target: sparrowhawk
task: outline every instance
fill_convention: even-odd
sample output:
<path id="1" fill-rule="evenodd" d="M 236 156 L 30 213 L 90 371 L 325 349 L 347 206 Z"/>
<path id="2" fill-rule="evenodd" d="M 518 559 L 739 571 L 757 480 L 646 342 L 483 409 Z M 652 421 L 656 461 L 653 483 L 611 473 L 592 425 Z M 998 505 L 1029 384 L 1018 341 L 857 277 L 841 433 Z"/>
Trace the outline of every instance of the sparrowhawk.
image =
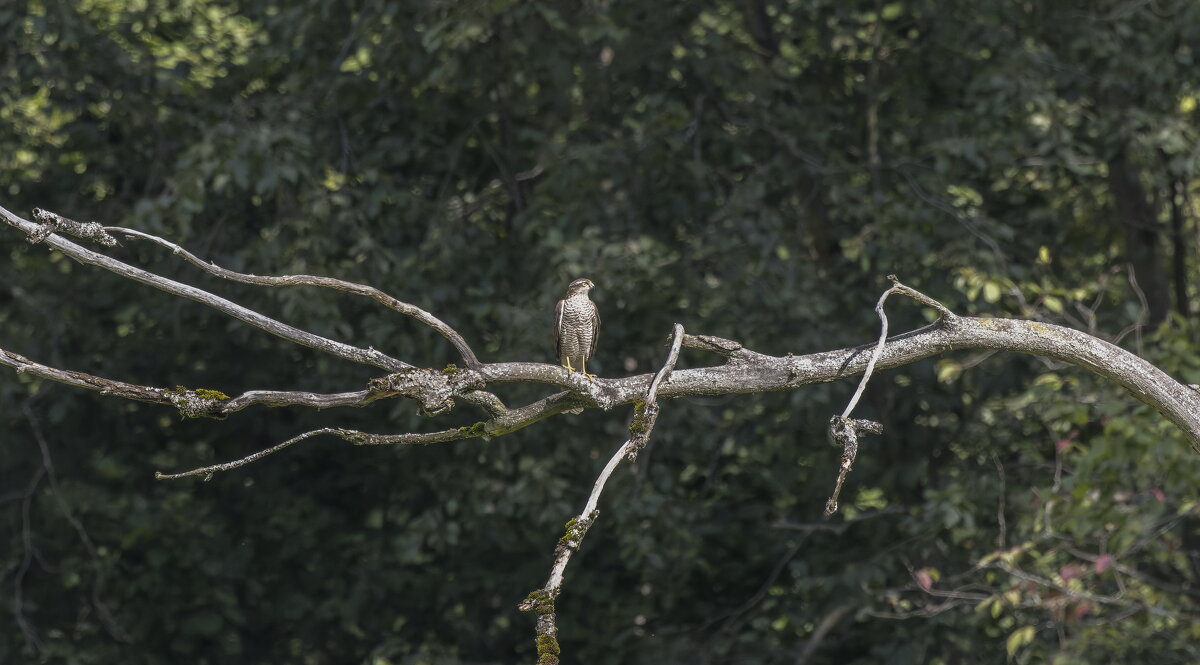
<path id="1" fill-rule="evenodd" d="M 569 286 L 566 296 L 557 303 L 555 328 L 556 354 L 562 366 L 571 371 L 580 371 L 588 376 L 594 376 L 587 373 L 585 364 L 594 356 L 600 323 L 600 318 L 596 306 L 588 297 L 588 291 L 596 286 L 590 279 L 575 279 Z"/>

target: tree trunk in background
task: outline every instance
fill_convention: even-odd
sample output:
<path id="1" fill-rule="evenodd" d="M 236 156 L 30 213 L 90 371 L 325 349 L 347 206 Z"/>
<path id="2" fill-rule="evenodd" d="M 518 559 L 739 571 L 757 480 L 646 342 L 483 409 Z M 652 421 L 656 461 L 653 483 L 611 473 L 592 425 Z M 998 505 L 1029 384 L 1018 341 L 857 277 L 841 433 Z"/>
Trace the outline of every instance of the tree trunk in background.
<path id="1" fill-rule="evenodd" d="M 1114 202 L 1115 210 L 1124 233 L 1127 257 L 1133 269 L 1138 286 L 1145 297 L 1148 309 L 1148 324 L 1155 325 L 1165 320 L 1169 307 L 1168 281 L 1164 270 L 1160 236 L 1154 208 L 1148 202 L 1146 193 L 1138 178 L 1138 174 L 1128 162 L 1126 153 L 1124 149 L 1108 162 L 1108 185 Z"/>
<path id="2" fill-rule="evenodd" d="M 1183 208 L 1186 183 L 1181 180 L 1173 178 L 1170 184 L 1169 193 L 1171 213 L 1171 231 L 1173 250 L 1173 282 L 1176 311 L 1182 316 L 1187 318 L 1190 314 L 1190 305 L 1187 293 L 1187 243 L 1185 238 Z"/>
<path id="3" fill-rule="evenodd" d="M 744 13 L 747 30 L 755 41 L 762 49 L 764 58 L 768 62 L 778 54 L 778 43 L 774 34 L 772 20 L 767 11 L 766 3 L 762 0 L 747 0 Z"/>

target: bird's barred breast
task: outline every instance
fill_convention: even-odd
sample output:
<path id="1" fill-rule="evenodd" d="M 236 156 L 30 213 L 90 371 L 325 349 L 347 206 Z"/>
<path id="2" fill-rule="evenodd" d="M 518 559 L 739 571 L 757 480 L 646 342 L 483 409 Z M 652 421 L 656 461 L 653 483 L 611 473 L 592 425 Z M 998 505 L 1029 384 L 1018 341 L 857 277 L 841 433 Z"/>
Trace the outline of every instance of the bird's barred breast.
<path id="1" fill-rule="evenodd" d="M 590 303 L 586 295 L 576 295 L 566 299 L 563 310 L 562 335 L 562 347 L 565 355 L 574 357 L 583 355 L 590 346 L 589 340 L 583 340 L 584 332 L 590 324 L 591 314 Z"/>
<path id="2" fill-rule="evenodd" d="M 576 325 L 581 325 L 587 322 L 590 318 L 591 313 L 589 305 L 589 300 L 586 295 L 576 295 L 568 298 L 564 304 L 564 310 L 563 314 L 564 322 Z"/>

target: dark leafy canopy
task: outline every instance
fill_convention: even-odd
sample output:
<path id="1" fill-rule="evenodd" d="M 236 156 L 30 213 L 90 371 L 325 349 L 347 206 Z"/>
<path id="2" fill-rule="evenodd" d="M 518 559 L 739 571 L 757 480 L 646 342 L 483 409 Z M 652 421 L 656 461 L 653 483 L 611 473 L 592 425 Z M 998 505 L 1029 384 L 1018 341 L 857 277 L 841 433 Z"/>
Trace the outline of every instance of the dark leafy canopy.
<path id="1" fill-rule="evenodd" d="M 371 283 L 437 313 L 464 332 L 485 360 L 551 359 L 548 314 L 570 278 L 591 277 L 607 327 L 594 366 L 604 376 L 647 371 L 660 361 L 672 322 L 774 353 L 811 351 L 871 340 L 882 275 L 896 273 L 959 310 L 1058 321 L 1122 341 L 1186 382 L 1200 382 L 1195 313 L 1200 5 L 1189 0 L 1074 2 L 961 1 L 516 2 L 41 0 L 0 6 L 0 191 L 10 209 L 39 207 L 166 235 L 226 267 L 260 273 L 313 272 Z M 655 442 L 632 471 L 617 473 L 558 604 L 564 657 L 590 663 L 723 663 L 1196 662 L 1200 530 L 1195 491 L 1200 463 L 1164 419 L 1078 372 L 1037 360 L 962 354 L 884 374 L 869 388 L 865 414 L 885 421 L 886 435 L 866 442 L 835 521 L 818 521 L 837 463 L 820 430 L 853 388 L 842 384 L 762 397 L 666 404 Z M 601 463 L 619 443 L 627 414 L 594 412 L 547 422 L 496 440 L 422 449 L 355 449 L 320 441 L 203 484 L 154 482 L 151 474 L 238 456 L 319 425 L 347 425 L 386 433 L 472 422 L 469 406 L 432 424 L 401 402 L 353 412 L 248 411 L 222 422 L 181 420 L 161 407 L 130 404 L 11 374 L 0 379 L 0 496 L 4 530 L 0 662 L 441 663 L 532 661 L 532 622 L 514 606 L 543 580 L 564 520 L 578 510 Z M 8 232 L 0 264 L 3 346 L 45 362 L 131 381 L 238 391 L 256 388 L 358 389 L 369 375 L 170 298 L 48 254 Z M 436 334 L 371 305 L 305 289 L 273 292 L 215 283 L 147 245 L 117 248 L 121 257 L 211 288 L 310 330 L 437 368 L 455 357 Z M 921 317 L 897 303 L 893 326 L 917 325 Z M 537 393 L 516 388 L 504 397 L 517 403 Z"/>

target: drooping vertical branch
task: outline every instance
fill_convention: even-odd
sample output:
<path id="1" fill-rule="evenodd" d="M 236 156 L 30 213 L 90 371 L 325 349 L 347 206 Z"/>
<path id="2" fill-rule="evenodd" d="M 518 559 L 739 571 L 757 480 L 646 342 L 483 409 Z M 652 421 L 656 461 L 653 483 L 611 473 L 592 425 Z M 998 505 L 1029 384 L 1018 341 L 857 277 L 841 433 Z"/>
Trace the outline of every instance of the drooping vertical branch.
<path id="1" fill-rule="evenodd" d="M 884 350 L 887 339 L 888 321 L 884 307 L 887 298 L 894 293 L 906 295 L 938 311 L 943 324 L 953 326 L 959 318 L 942 304 L 916 290 L 901 284 L 895 275 L 887 275 L 893 286 L 885 291 L 878 300 L 875 310 L 881 321 L 881 332 L 855 392 L 840 416 L 832 416 L 829 425 L 829 434 L 834 443 L 842 446 L 843 451 L 839 463 L 839 470 L 834 490 L 827 501 L 824 512 L 830 516 L 838 509 L 838 499 L 847 476 L 857 456 L 859 448 L 859 435 L 864 433 L 881 434 L 883 430 L 882 424 L 874 421 L 849 418 L 860 399 Z"/>
<path id="2" fill-rule="evenodd" d="M 597 505 L 608 479 L 623 459 L 633 460 L 648 441 L 659 412 L 657 397 L 660 385 L 668 379 L 676 364 L 684 336 L 683 325 L 675 324 L 672 344 L 667 360 L 651 382 L 644 399 L 635 409 L 635 414 L 629 429 L 629 437 L 610 458 L 597 478 L 583 510 L 566 524 L 566 531 L 556 546 L 554 563 L 547 583 L 541 588 L 531 592 L 519 606 L 521 611 L 537 613 L 535 629 L 539 665 L 558 665 L 560 649 L 557 640 L 557 618 L 554 603 L 561 589 L 566 567 L 573 553 L 578 550 L 584 537 L 599 513 Z"/>

